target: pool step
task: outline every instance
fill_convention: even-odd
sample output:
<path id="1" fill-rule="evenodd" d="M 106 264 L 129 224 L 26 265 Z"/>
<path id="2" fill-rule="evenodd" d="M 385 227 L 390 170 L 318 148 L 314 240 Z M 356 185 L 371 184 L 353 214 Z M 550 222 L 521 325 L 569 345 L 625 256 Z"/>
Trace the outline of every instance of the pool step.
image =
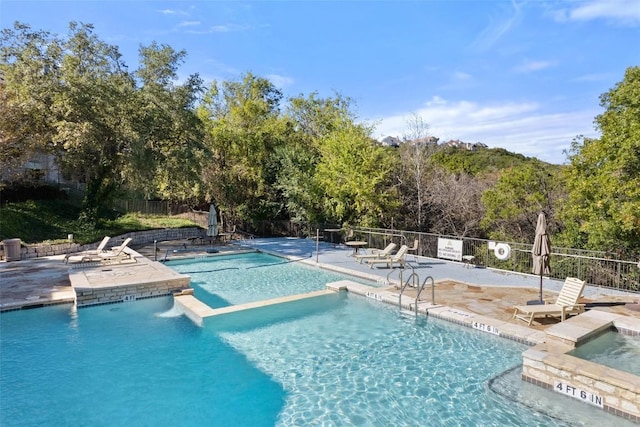
<path id="1" fill-rule="evenodd" d="M 174 297 L 174 302 L 178 307 L 184 311 L 185 315 L 198 325 L 202 326 L 205 319 L 211 317 L 275 305 L 332 294 L 336 294 L 336 291 L 329 289 L 288 296 L 236 305 L 214 309 L 210 307 L 192 295 L 178 295 Z"/>

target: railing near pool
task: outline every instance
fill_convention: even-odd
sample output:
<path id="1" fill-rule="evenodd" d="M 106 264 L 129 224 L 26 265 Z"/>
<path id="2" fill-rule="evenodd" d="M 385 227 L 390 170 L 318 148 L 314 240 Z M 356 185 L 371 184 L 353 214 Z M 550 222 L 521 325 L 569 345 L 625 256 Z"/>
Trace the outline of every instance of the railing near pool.
<path id="1" fill-rule="evenodd" d="M 491 248 L 492 240 L 464 237 L 460 237 L 410 231 L 381 229 L 360 227 L 352 227 L 354 238 L 367 241 L 370 247 L 383 247 L 392 242 L 404 244 L 415 239 L 419 240 L 417 255 L 434 258 L 438 258 L 438 239 L 448 239 L 462 241 L 462 251 L 464 256 L 471 255 L 475 265 L 494 269 L 524 273 L 532 273 L 532 244 L 512 242 L 494 242 L 508 244 L 510 249 L 510 256 L 505 259 L 498 259 Z M 579 277 L 592 285 L 625 291 L 640 292 L 640 264 L 636 261 L 621 260 L 608 257 L 607 253 L 568 248 L 552 247 L 550 258 L 551 272 L 548 277 L 563 280 L 567 277 Z"/>

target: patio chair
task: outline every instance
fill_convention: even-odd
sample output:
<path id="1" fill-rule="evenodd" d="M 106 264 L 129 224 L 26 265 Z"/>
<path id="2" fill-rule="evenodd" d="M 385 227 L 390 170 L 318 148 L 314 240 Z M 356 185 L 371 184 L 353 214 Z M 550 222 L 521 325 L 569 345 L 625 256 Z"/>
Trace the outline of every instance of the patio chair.
<path id="1" fill-rule="evenodd" d="M 366 254 L 359 254 L 355 255 L 356 259 L 361 263 L 367 259 L 374 259 L 385 258 L 391 255 L 391 252 L 398 246 L 394 243 L 390 243 L 383 249 L 372 249 L 372 253 Z"/>
<path id="2" fill-rule="evenodd" d="M 371 269 L 376 264 L 386 264 L 388 268 L 392 268 L 397 263 L 400 267 L 404 267 L 406 263 L 406 255 L 409 249 L 407 245 L 402 245 L 396 254 L 384 258 L 376 259 L 368 259 L 367 262 Z"/>
<path id="3" fill-rule="evenodd" d="M 86 256 L 97 255 L 105 251 L 106 246 L 110 239 L 110 236 L 105 236 L 95 250 L 89 250 L 66 254 L 63 260 L 64 263 L 68 263 L 70 257 L 74 256 L 78 256 L 82 257 Z"/>
<path id="4" fill-rule="evenodd" d="M 544 317 L 560 317 L 561 321 L 564 321 L 568 315 L 577 314 L 584 312 L 585 304 L 579 304 L 578 300 L 582 295 L 585 286 L 585 282 L 576 278 L 568 277 L 565 281 L 561 290 L 555 302 L 536 305 L 529 305 L 515 306 L 513 317 L 524 321 L 531 325 L 535 318 Z"/>
<path id="5" fill-rule="evenodd" d="M 415 239 L 414 242 L 413 246 L 408 248 L 408 252 L 413 254 L 415 261 L 417 262 L 418 251 L 419 243 L 419 239 Z"/>

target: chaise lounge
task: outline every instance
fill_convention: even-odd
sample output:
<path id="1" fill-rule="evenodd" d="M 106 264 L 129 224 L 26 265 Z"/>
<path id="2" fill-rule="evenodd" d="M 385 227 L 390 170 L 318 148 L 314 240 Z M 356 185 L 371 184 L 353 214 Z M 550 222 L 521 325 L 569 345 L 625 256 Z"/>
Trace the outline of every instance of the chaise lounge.
<path id="1" fill-rule="evenodd" d="M 398 246 L 394 243 L 389 243 L 383 250 L 377 249 L 373 249 L 371 254 L 356 254 L 355 256 L 357 260 L 361 263 L 365 260 L 372 259 L 378 259 L 385 258 L 391 255 L 391 252 Z"/>
<path id="2" fill-rule="evenodd" d="M 63 260 L 64 263 L 68 263 L 70 257 L 96 256 L 101 253 L 105 252 L 106 246 L 111 238 L 109 236 L 105 236 L 95 250 L 89 250 L 66 254 Z"/>
<path id="3" fill-rule="evenodd" d="M 578 314 L 584 312 L 585 304 L 579 304 L 578 300 L 582 295 L 585 286 L 585 282 L 576 278 L 568 277 L 565 281 L 563 286 L 555 302 L 538 305 L 527 305 L 515 306 L 513 317 L 524 321 L 531 325 L 535 318 L 546 317 L 559 317 L 563 322 L 570 314 Z"/>
<path id="4" fill-rule="evenodd" d="M 406 255 L 409 250 L 409 247 L 403 244 L 396 254 L 384 258 L 376 259 L 368 259 L 367 262 L 372 269 L 375 264 L 386 264 L 387 268 L 391 268 L 396 264 L 401 267 L 404 267 L 406 263 Z"/>
<path id="5" fill-rule="evenodd" d="M 109 263 L 115 263 L 130 259 L 130 255 L 124 250 L 132 240 L 132 238 L 126 238 L 120 246 L 114 247 L 110 250 L 101 252 L 96 254 L 86 254 L 80 253 L 76 254 L 80 259 L 73 260 L 69 259 L 69 262 L 86 263 L 94 262 Z"/>

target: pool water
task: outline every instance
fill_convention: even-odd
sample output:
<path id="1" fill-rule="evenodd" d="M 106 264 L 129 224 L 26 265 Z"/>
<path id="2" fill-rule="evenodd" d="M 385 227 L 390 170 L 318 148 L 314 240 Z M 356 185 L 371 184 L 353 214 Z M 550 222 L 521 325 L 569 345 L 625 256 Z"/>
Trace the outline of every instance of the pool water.
<path id="1" fill-rule="evenodd" d="M 205 259 L 170 261 L 165 264 L 180 273 L 188 274 L 191 278 L 191 285 L 194 289 L 194 295 L 209 306 L 215 308 L 270 299 L 285 296 L 310 292 L 325 289 L 327 283 L 347 279 L 354 280 L 354 278 L 296 262 L 292 262 L 280 257 L 262 253 L 213 256 Z M 368 283 L 371 287 L 376 284 Z"/>
<path id="2" fill-rule="evenodd" d="M 640 376 L 640 336 L 630 336 L 612 331 L 605 333 L 594 339 L 576 348 L 569 353 L 574 356 L 639 376 Z"/>
<path id="3" fill-rule="evenodd" d="M 591 407 L 518 380 L 524 345 L 436 319 L 419 319 L 401 314 L 397 308 L 367 298 L 341 293 L 207 319 L 201 328 L 174 310 L 172 298 L 157 298 L 74 310 L 68 306 L 55 306 L 0 314 L 0 426 L 77 426 L 162 425 L 279 426 L 308 425 L 347 426 L 432 425 L 509 425 L 548 426 L 577 425 L 624 425 L 624 421 Z M 245 298 L 231 289 L 224 292 L 221 303 Z M 233 284 L 246 283 L 248 269 L 237 269 Z M 191 268 L 211 269 L 211 262 L 180 264 Z M 206 284 L 218 282 L 203 274 L 199 281 Z M 259 285 L 250 284 L 251 289 L 262 292 Z M 265 269 L 261 277 L 272 276 Z M 513 377 L 503 375 L 509 368 Z M 305 284 L 292 286 L 296 291 Z"/>

